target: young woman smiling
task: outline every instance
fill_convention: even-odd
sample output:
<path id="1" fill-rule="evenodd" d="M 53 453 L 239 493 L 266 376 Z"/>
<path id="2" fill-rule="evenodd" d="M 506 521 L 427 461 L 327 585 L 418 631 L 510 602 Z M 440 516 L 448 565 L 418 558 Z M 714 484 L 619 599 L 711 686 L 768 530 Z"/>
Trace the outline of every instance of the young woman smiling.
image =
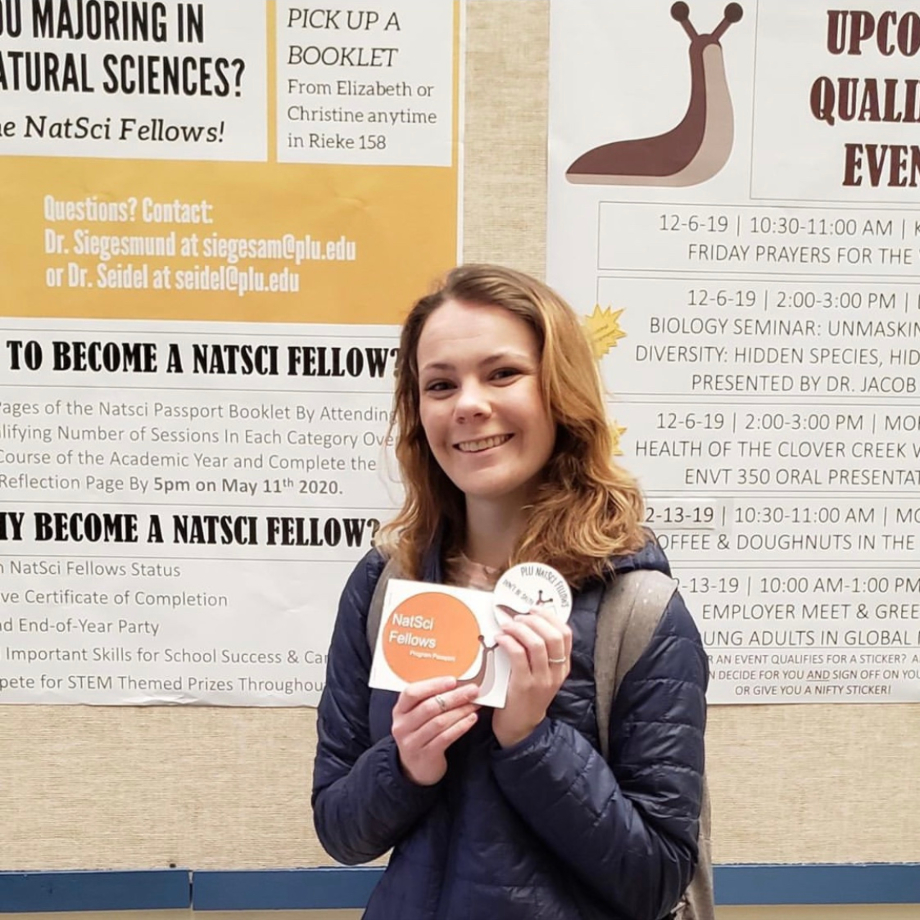
<path id="1" fill-rule="evenodd" d="M 383 878 L 371 897 L 365 917 L 405 920 L 477 918 L 572 920 L 600 917 L 653 920 L 669 915 L 686 887 L 697 857 L 707 665 L 697 630 L 678 593 L 671 599 L 651 641 L 620 687 L 609 724 L 610 763 L 601 754 L 595 715 L 593 660 L 596 619 L 604 589 L 618 574 L 638 569 L 668 570 L 667 560 L 642 524 L 643 500 L 633 477 L 615 464 L 597 368 L 578 318 L 559 296 L 537 280 L 499 266 L 469 265 L 452 270 L 439 289 L 416 304 L 403 327 L 395 397 L 396 451 L 406 491 L 403 508 L 381 534 L 382 543 L 359 563 L 344 589 L 329 656 L 326 688 L 320 705 L 313 793 L 314 820 L 321 841 L 333 858 L 353 865 L 393 851 Z M 371 655 L 365 625 L 374 588 L 390 556 L 404 578 L 491 589 L 500 571 L 518 562 L 544 562 L 560 571 L 575 591 L 568 624 L 539 609 L 512 618 L 498 640 L 512 664 L 505 708 L 480 710 L 473 701 L 479 688 L 442 677 L 411 684 L 400 694 L 368 688 Z"/>

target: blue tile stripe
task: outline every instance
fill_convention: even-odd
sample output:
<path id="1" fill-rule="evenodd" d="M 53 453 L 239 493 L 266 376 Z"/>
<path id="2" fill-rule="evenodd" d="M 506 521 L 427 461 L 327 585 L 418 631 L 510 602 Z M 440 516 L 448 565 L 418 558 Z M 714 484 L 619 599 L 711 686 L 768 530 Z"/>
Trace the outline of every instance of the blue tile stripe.
<path id="1" fill-rule="evenodd" d="M 194 871 L 184 869 L 137 871 L 28 872 L 0 872 L 0 913 L 14 913 L 173 909 L 218 910 L 346 909 L 363 907 L 383 870 L 378 868 L 341 868 L 276 870 Z M 920 864 L 832 865 L 724 865 L 715 867 L 716 894 L 719 905 L 842 904 L 920 904 Z"/>
<path id="2" fill-rule="evenodd" d="M 866 865 L 758 865 L 720 866 L 715 869 L 715 887 L 718 903 L 727 905 L 830 904 L 920 904 L 920 864 L 870 864 Z"/>
<path id="3" fill-rule="evenodd" d="M 191 874 L 187 869 L 132 871 L 0 872 L 0 913 L 34 912 L 187 909 L 191 899 Z"/>
<path id="4" fill-rule="evenodd" d="M 203 871 L 194 873 L 193 906 L 195 910 L 253 910 L 312 909 L 339 909 L 364 907 L 372 890 L 382 875 L 382 868 L 318 868 L 316 869 L 249 871 Z"/>

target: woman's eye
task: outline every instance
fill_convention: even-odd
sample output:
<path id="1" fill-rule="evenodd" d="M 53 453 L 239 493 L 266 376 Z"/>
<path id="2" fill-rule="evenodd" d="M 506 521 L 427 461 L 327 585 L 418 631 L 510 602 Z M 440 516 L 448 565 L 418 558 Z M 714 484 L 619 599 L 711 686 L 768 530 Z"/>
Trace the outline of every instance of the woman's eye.
<path id="1" fill-rule="evenodd" d="M 449 381 L 439 380 L 429 382 L 425 386 L 425 392 L 444 392 L 449 390 L 452 386 Z"/>
<path id="2" fill-rule="evenodd" d="M 501 380 L 519 376 L 521 372 L 515 368 L 502 368 L 497 370 L 493 374 L 493 379 Z"/>

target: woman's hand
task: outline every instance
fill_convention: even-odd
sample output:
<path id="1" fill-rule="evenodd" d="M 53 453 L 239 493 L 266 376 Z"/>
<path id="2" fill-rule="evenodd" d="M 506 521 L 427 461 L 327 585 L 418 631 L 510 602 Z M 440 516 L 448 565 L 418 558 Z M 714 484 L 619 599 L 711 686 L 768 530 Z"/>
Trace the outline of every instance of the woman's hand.
<path id="1" fill-rule="evenodd" d="M 477 711 L 480 707 L 471 702 L 479 693 L 479 686 L 469 684 L 457 688 L 457 680 L 452 677 L 438 677 L 410 684 L 401 692 L 393 711 L 392 734 L 398 747 L 401 766 L 407 777 L 418 785 L 432 785 L 440 781 L 447 771 L 446 748 L 472 728 L 477 719 Z"/>
<path id="2" fill-rule="evenodd" d="M 504 627 L 504 633 L 497 636 L 497 642 L 508 654 L 511 664 L 511 673 L 505 708 L 494 711 L 492 726 L 496 738 L 502 747 L 509 747 L 526 738 L 545 717 L 547 709 L 570 671 L 570 657 L 572 645 L 572 634 L 570 628 L 552 613 L 545 610 L 535 609 L 528 614 L 518 615 Z"/>

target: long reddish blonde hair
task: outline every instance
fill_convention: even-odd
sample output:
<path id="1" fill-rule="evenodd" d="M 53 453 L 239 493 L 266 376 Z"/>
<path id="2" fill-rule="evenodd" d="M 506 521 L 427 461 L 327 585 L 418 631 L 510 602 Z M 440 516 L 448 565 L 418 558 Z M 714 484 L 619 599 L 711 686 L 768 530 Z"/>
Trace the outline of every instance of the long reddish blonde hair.
<path id="1" fill-rule="evenodd" d="M 461 551 L 465 533 L 465 504 L 463 494 L 449 479 L 434 459 L 421 424 L 417 352 L 420 335 L 429 316 L 448 300 L 502 307 L 525 321 L 536 333 L 540 350 L 540 381 L 544 400 L 557 424 L 556 444 L 531 504 L 527 523 L 508 564 L 529 560 L 554 565 L 575 587 L 608 569 L 610 557 L 638 550 L 649 538 L 643 529 L 644 501 L 635 478 L 612 459 L 613 444 L 605 410 L 601 381 L 587 337 L 573 310 L 551 288 L 522 273 L 497 265 L 471 264 L 454 268 L 434 292 L 420 299 L 411 310 L 401 331 L 392 427 L 396 435 L 396 454 L 405 491 L 405 502 L 395 518 L 381 529 L 377 542 L 393 555 L 407 577 L 418 578 L 423 557 L 440 534 L 445 555 Z"/>

